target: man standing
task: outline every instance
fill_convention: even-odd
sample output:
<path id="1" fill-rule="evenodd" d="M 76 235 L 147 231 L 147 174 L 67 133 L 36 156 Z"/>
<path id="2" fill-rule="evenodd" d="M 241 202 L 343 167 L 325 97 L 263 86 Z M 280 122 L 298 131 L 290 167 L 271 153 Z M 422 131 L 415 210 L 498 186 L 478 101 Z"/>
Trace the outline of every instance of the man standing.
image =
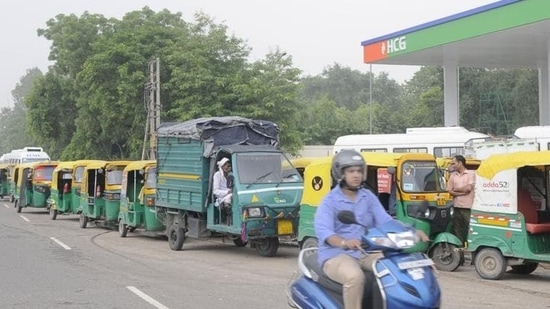
<path id="1" fill-rule="evenodd" d="M 448 182 L 448 192 L 453 196 L 454 212 L 453 218 L 454 234 L 461 240 L 463 244 L 467 241 L 467 237 L 469 228 L 471 209 L 473 205 L 474 197 L 475 175 L 472 171 L 466 169 L 465 164 L 465 158 L 461 155 L 457 155 L 452 158 L 451 167 L 452 173 Z"/>

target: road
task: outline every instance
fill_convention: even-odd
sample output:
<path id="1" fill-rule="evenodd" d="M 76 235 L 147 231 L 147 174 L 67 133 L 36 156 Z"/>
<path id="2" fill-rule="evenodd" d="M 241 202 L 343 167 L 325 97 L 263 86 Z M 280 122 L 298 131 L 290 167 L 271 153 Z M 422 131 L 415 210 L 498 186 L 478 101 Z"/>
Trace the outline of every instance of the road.
<path id="1" fill-rule="evenodd" d="M 79 227 L 77 216 L 58 216 L 58 220 L 52 221 L 46 211 L 26 208 L 21 214 L 17 214 L 12 204 L 6 201 L 0 201 L 0 308 L 36 309 L 41 308 L 157 308 L 161 309 L 208 308 L 288 308 L 285 293 L 286 286 L 295 270 L 298 248 L 294 246 L 282 246 L 275 258 L 262 258 L 251 248 L 236 248 L 230 240 L 224 243 L 221 239 L 203 240 L 187 240 L 182 251 L 170 251 L 166 239 L 128 233 L 128 238 L 121 238 L 118 232 L 90 226 L 84 230 Z M 539 267 L 532 275 L 522 276 L 508 274 L 500 281 L 481 280 L 472 266 L 465 266 L 453 273 L 438 273 L 443 295 L 443 308 L 506 308 L 510 309 L 539 308 L 550 308 L 550 269 Z"/>

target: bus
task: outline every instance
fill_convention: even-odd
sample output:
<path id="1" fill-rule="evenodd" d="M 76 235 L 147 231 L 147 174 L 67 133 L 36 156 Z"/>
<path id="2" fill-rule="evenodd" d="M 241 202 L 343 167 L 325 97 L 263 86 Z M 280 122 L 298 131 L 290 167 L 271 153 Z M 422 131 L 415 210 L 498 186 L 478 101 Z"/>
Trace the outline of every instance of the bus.
<path id="1" fill-rule="evenodd" d="M 13 150 L 9 153 L 4 154 L 0 159 L 1 163 L 13 165 L 17 164 L 33 162 L 45 161 L 49 161 L 50 159 L 49 155 L 45 152 L 42 147 L 23 147 L 25 148 Z"/>
<path id="2" fill-rule="evenodd" d="M 538 150 L 550 150 L 550 126 L 526 126 L 524 127 L 520 127 L 515 130 L 514 135 L 515 137 L 523 139 L 536 139 L 538 144 Z"/>
<path id="3" fill-rule="evenodd" d="M 489 139 L 491 136 L 481 133 L 470 131 L 463 127 L 455 126 L 451 127 L 429 127 L 407 128 L 406 133 L 394 134 L 359 134 L 340 136 L 336 141 L 334 145 L 334 154 L 344 149 L 353 149 L 360 152 L 382 152 L 405 153 L 426 153 L 431 154 L 438 158 L 444 157 L 448 157 L 459 154 L 464 154 L 464 146 L 469 140 L 476 139 Z"/>

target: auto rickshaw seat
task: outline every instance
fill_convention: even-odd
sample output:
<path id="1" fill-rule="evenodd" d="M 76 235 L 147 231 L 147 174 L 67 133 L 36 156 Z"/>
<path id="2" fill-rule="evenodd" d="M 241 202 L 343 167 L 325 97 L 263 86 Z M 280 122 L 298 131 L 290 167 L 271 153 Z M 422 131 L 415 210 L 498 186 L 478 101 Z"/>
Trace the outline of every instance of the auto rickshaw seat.
<path id="1" fill-rule="evenodd" d="M 539 223 L 539 220 L 537 212 L 536 205 L 532 199 L 529 192 L 525 190 L 520 190 L 518 193 L 518 211 L 522 213 L 524 217 L 527 231 L 532 234 L 550 233 L 550 223 Z"/>

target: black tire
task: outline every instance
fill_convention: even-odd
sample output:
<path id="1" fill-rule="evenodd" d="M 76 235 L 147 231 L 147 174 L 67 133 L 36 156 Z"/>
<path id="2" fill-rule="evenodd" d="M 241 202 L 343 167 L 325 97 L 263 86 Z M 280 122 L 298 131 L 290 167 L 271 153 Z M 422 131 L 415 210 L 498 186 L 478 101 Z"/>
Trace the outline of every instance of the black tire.
<path id="1" fill-rule="evenodd" d="M 18 200 L 16 200 L 14 206 L 15 204 L 16 211 L 17 213 L 21 213 L 22 209 L 22 207 Z"/>
<path id="2" fill-rule="evenodd" d="M 169 245 L 171 250 L 177 251 L 181 250 L 185 240 L 185 233 L 183 228 L 176 224 L 172 224 L 169 229 L 168 234 L 168 239 Z"/>
<path id="3" fill-rule="evenodd" d="M 79 222 L 80 227 L 82 228 L 86 228 L 88 221 L 88 217 L 86 216 L 82 213 L 80 213 Z"/>
<path id="4" fill-rule="evenodd" d="M 246 241 L 247 242 L 243 242 L 241 237 L 240 236 L 236 236 L 233 240 L 234 243 L 236 247 L 247 247 L 245 246 L 249 243 Z"/>
<path id="5" fill-rule="evenodd" d="M 457 249 L 459 248 L 456 245 L 448 243 L 437 243 L 430 251 L 429 256 L 433 259 L 434 265 L 438 270 L 452 272 L 456 270 L 463 262 L 463 255 L 462 251 Z"/>
<path id="6" fill-rule="evenodd" d="M 50 205 L 49 212 L 51 220 L 56 220 L 57 216 L 57 210 L 55 209 L 51 206 Z"/>
<path id="7" fill-rule="evenodd" d="M 260 256 L 267 257 L 272 257 L 276 255 L 279 245 L 279 241 L 278 237 L 270 237 L 272 238 L 268 238 L 258 241 L 255 246 L 257 252 Z"/>
<path id="8" fill-rule="evenodd" d="M 535 271 L 538 267 L 538 263 L 532 262 L 527 262 L 521 265 L 514 265 L 510 267 L 512 268 L 510 272 L 510 273 L 517 274 L 525 275 L 530 274 Z"/>
<path id="9" fill-rule="evenodd" d="M 503 255 L 498 249 L 490 248 L 482 248 L 475 256 L 475 261 L 474 263 L 476 271 L 481 278 L 492 280 L 497 280 L 502 278 L 505 273 L 507 266 L 507 262 Z"/>
<path id="10" fill-rule="evenodd" d="M 120 237 L 124 237 L 123 238 L 127 236 L 128 228 L 126 224 L 125 225 L 123 219 L 119 220 L 118 229 Z"/>

